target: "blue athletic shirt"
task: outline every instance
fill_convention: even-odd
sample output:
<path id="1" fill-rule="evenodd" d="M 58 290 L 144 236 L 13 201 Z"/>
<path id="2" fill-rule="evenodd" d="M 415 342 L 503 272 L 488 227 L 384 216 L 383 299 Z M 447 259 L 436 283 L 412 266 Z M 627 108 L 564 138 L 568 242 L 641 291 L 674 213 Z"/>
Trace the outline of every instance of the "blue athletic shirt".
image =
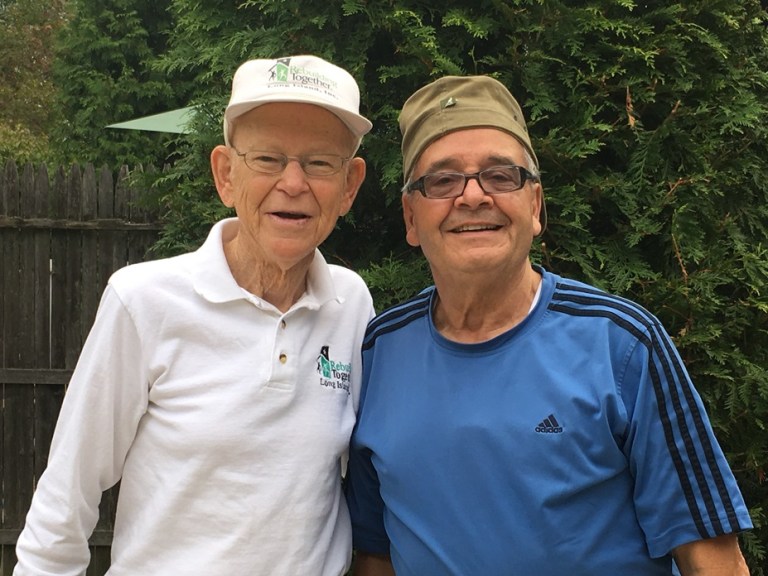
<path id="1" fill-rule="evenodd" d="M 701 401 L 670 338 L 657 319 L 637 304 L 537 268 L 542 275 L 541 299 L 525 320 L 508 332 L 482 344 L 458 344 L 437 333 L 431 315 L 435 287 L 371 320 L 363 346 L 364 373 L 358 421 L 353 434 L 346 490 L 356 550 L 391 555 L 397 576 L 453 575 L 590 576 L 607 574 L 639 576 L 672 574 L 671 549 L 687 542 L 752 528 L 748 512 L 731 471 L 716 440 Z"/>

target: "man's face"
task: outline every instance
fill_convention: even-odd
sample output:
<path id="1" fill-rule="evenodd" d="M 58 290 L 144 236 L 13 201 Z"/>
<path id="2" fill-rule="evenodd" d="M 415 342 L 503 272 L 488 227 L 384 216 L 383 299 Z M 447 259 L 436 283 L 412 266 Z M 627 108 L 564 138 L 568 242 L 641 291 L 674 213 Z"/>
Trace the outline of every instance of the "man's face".
<path id="1" fill-rule="evenodd" d="M 491 195 L 485 194 L 475 179 L 468 181 L 462 196 L 450 199 L 432 199 L 423 197 L 417 190 L 403 195 L 403 205 L 407 242 L 413 246 L 420 246 L 431 267 L 435 279 L 452 273 L 487 274 L 501 274 L 528 266 L 528 255 L 533 237 L 541 231 L 539 216 L 541 205 L 541 184 L 527 181 L 521 190 Z M 425 149 L 415 166 L 411 182 L 428 173 L 443 172 L 475 173 L 493 166 L 511 164 L 528 168 L 523 147 L 514 137 L 502 131 L 488 128 L 478 128 L 452 132 L 438 139 Z"/>
<path id="2" fill-rule="evenodd" d="M 240 222 L 238 241 L 244 244 L 256 260 L 287 270 L 301 262 L 310 260 L 316 247 L 323 242 L 332 231 L 339 216 L 346 214 L 351 206 L 365 173 L 364 160 L 357 158 L 344 163 L 339 173 L 328 176 L 307 176 L 297 161 L 290 161 L 280 174 L 264 174 L 251 170 L 233 148 L 217 147 L 211 158 L 219 193 L 224 204 L 235 209 Z M 314 105 L 295 103 L 272 103 L 260 106 L 238 118 L 234 127 L 231 144 L 240 154 L 255 150 L 298 157 L 314 154 L 332 154 L 348 158 L 354 149 L 353 137 L 344 124 L 329 111 Z"/>

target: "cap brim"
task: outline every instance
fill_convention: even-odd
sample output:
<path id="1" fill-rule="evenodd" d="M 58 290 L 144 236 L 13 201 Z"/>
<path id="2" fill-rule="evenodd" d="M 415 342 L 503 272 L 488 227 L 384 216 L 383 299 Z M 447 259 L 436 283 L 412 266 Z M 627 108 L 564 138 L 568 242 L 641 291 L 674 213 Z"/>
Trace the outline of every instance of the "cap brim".
<path id="1" fill-rule="evenodd" d="M 335 115 L 350 129 L 354 136 L 360 138 L 369 132 L 372 128 L 372 123 L 364 117 L 328 103 L 320 102 L 315 98 L 292 94 L 291 97 L 281 98 L 271 94 L 269 98 L 250 100 L 228 106 L 224 115 L 225 135 L 228 139 L 228 126 L 234 120 L 240 116 L 262 105 L 270 103 L 298 103 L 311 104 L 326 109 Z"/>

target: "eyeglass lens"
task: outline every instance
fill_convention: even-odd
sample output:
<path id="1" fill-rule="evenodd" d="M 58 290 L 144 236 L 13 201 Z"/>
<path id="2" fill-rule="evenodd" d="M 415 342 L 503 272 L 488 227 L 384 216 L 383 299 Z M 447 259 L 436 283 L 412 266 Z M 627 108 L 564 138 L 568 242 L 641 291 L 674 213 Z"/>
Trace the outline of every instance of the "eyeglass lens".
<path id="1" fill-rule="evenodd" d="M 509 192 L 521 189 L 525 181 L 525 176 L 523 171 L 519 166 L 509 166 L 496 166 L 471 174 L 449 172 L 428 174 L 422 177 L 424 191 L 427 197 L 436 198 L 446 198 L 462 196 L 469 179 L 477 179 L 484 192 L 491 194 Z"/>
<path id="2" fill-rule="evenodd" d="M 277 174 L 286 169 L 289 160 L 296 160 L 307 175 L 318 176 L 327 176 L 335 174 L 340 170 L 347 159 L 337 155 L 329 154 L 314 154 L 295 157 L 291 157 L 278 153 L 259 151 L 250 151 L 245 153 L 236 152 L 244 158 L 246 165 L 254 171 L 267 174 Z"/>

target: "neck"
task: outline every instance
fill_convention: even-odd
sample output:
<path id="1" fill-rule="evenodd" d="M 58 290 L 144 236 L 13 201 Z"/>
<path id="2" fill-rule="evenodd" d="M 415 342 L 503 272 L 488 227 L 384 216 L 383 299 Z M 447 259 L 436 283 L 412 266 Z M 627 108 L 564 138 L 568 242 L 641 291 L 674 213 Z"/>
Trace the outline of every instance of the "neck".
<path id="1" fill-rule="evenodd" d="M 454 278 L 449 281 L 436 277 L 437 298 L 434 314 L 435 326 L 442 335 L 451 340 L 464 343 L 476 343 L 489 340 L 509 330 L 522 321 L 528 314 L 541 280 L 540 274 L 531 268 L 530 263 L 526 263 L 526 267 L 513 277 L 489 274 L 481 277 L 475 276 L 458 281 Z"/>
<path id="2" fill-rule="evenodd" d="M 314 254 L 310 254 L 307 258 L 287 269 L 283 269 L 257 256 L 252 250 L 242 247 L 236 237 L 224 243 L 224 250 L 227 261 L 235 281 L 244 289 L 270 303 L 282 312 L 286 312 L 306 292 L 307 276 Z"/>

